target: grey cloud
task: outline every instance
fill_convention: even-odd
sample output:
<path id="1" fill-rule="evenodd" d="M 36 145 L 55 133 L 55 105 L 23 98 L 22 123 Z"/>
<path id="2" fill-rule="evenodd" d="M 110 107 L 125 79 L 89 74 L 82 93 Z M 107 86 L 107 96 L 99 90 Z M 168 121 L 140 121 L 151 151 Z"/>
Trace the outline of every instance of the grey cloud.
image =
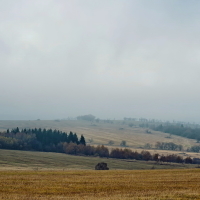
<path id="1" fill-rule="evenodd" d="M 23 0 L 15 1 L 8 1 L 0 0 L 0 56 L 1 60 L 0 69 L 0 89 L 1 93 L 0 106 L 1 110 L 0 119 L 28 119 L 43 118 L 47 119 L 60 118 L 90 113 L 103 118 L 122 118 L 126 116 L 197 121 L 200 116 L 197 111 L 200 98 L 198 86 L 200 69 L 199 51 L 199 36 L 200 26 L 198 21 L 200 4 L 198 1 L 165 1 L 129 0 L 125 1 L 119 0 L 102 1 L 96 0 L 73 0 L 67 1 L 61 0 L 27 1 Z"/>

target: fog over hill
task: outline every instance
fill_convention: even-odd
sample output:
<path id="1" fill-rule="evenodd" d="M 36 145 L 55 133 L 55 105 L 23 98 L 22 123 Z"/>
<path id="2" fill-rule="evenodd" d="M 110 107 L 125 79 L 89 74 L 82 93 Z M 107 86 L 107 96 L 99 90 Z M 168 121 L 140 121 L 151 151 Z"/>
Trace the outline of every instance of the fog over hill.
<path id="1" fill-rule="evenodd" d="M 146 0 L 83 0 L 56 0 L 31 1 L 21 0 L 0 0 L 0 90 L 1 94 L 0 103 L 0 119 L 51 119 L 73 117 L 91 113 L 101 118 L 145 117 L 166 120 L 180 120 L 200 123 L 200 94 L 199 89 L 200 81 L 199 77 L 200 71 L 200 39 L 200 26 L 199 22 L 200 16 L 200 1 L 193 0 L 187 1 L 179 0 L 175 1 L 171 0 L 166 1 Z"/>

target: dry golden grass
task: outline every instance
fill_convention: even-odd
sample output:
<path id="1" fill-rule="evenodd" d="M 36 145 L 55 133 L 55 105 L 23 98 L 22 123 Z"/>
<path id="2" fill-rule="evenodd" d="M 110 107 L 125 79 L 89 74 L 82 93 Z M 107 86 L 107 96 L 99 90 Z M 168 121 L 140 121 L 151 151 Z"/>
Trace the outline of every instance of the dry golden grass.
<path id="1" fill-rule="evenodd" d="M 25 200 L 30 200 L 34 199 L 38 200 L 51 199 L 108 199 L 112 200 L 129 199 L 150 199 L 148 200 L 157 199 L 200 199 L 200 169 L 187 169 L 185 170 L 151 170 L 136 171 L 124 170 L 102 171 L 94 171 L 90 170 L 58 172 L 50 171 L 43 172 L 23 171 L 8 171 L 0 172 L 0 199 Z"/>

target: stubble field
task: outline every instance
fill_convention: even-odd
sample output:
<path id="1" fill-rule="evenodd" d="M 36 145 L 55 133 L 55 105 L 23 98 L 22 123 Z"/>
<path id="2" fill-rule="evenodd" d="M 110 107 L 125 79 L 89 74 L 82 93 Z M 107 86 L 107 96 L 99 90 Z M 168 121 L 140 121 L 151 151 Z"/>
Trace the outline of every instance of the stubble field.
<path id="1" fill-rule="evenodd" d="M 15 200 L 29 200 L 60 199 L 85 199 L 89 200 L 102 199 L 108 200 L 133 199 L 146 199 L 150 200 L 155 199 L 157 200 L 162 199 L 200 199 L 200 169 L 187 169 L 179 170 L 141 170 L 137 171 L 123 170 L 99 171 L 90 170 L 66 171 L 65 172 L 59 171 L 46 171 L 42 172 L 38 171 L 0 171 L 0 199 Z"/>
<path id="2" fill-rule="evenodd" d="M 95 157 L 77 156 L 55 153 L 7 150 L 0 150 L 0 199 L 13 200 L 40 200 L 49 199 L 53 200 L 72 199 L 85 199 L 89 200 L 102 199 L 108 200 L 135 199 L 146 199 L 150 200 L 169 199 L 200 199 L 200 169 L 194 168 L 198 165 L 168 164 L 161 165 L 151 161 L 147 162 L 143 161 L 127 160 L 110 159 Z M 145 143 L 153 144 L 158 141 L 170 142 L 171 141 L 177 144 L 182 144 L 185 148 L 196 143 L 194 140 L 189 140 L 185 138 L 174 136 L 167 138 L 168 134 L 157 132 L 152 132 L 152 134 L 147 134 L 145 130 L 136 126 L 131 128 L 126 124 L 117 121 L 112 124 L 107 124 L 101 123 L 97 124 L 93 124 L 89 122 L 64 120 L 60 121 L 0 121 L 0 131 L 17 127 L 22 128 L 48 128 L 57 129 L 68 132 L 71 131 L 76 132 L 79 136 L 83 134 L 91 145 L 103 144 L 107 146 L 110 139 L 115 143 L 108 148 L 117 147 L 123 139 L 127 141 L 128 148 L 141 150 Z M 107 171 L 94 171 L 94 166 L 99 162 L 107 162 L 111 170 Z M 189 154 L 188 152 L 175 152 L 185 156 Z M 162 154 L 175 153 L 168 151 L 163 151 Z M 195 153 L 194 157 L 198 157 L 198 153 Z M 92 142 L 88 140 L 93 138 Z M 152 153 L 156 151 L 151 149 Z"/>

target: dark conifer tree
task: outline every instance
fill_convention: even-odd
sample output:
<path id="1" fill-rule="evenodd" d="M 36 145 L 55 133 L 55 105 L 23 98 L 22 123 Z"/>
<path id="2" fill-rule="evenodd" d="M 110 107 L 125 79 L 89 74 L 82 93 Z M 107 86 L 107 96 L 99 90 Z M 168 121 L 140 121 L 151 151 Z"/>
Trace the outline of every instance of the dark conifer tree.
<path id="1" fill-rule="evenodd" d="M 73 136 L 73 138 L 72 142 L 78 144 L 79 144 L 78 138 L 76 132 Z"/>
<path id="2" fill-rule="evenodd" d="M 74 137 L 72 132 L 70 131 L 68 138 L 68 143 L 73 142 L 73 137 Z"/>
<path id="3" fill-rule="evenodd" d="M 19 133 L 20 131 L 18 127 L 16 129 L 16 133 Z"/>
<path id="4" fill-rule="evenodd" d="M 85 146 L 86 144 L 85 139 L 83 135 L 81 135 L 80 142 L 79 143 Z"/>

